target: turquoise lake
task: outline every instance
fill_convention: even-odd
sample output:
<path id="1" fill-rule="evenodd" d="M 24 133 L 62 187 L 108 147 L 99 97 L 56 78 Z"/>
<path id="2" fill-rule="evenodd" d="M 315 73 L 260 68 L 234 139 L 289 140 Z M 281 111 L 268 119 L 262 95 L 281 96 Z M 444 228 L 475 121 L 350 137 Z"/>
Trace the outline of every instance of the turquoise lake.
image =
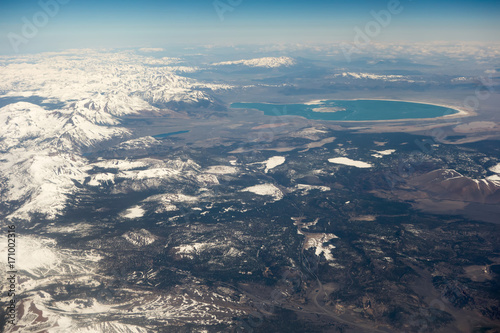
<path id="1" fill-rule="evenodd" d="M 274 116 L 294 115 L 316 120 L 358 121 L 392 120 L 401 119 L 413 119 L 434 118 L 458 113 L 457 110 L 446 107 L 436 105 L 410 102 L 382 100 L 328 100 L 322 101 L 317 104 L 280 104 L 258 103 L 234 103 L 230 105 L 233 108 L 256 109 L 264 112 L 265 115 Z"/>

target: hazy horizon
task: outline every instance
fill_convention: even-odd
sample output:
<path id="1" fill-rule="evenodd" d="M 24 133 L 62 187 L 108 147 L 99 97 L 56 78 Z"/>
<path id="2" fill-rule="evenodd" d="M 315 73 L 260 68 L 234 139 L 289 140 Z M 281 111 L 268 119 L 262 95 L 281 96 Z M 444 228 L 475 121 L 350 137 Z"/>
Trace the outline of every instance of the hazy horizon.
<path id="1" fill-rule="evenodd" d="M 1 43 L 0 54 L 16 54 L 62 50 L 76 48 L 114 48 L 225 45 L 304 44 L 352 43 L 357 40 L 379 43 L 444 42 L 499 42 L 500 22 L 498 18 L 500 11 L 500 1 L 441 1 L 437 3 L 429 1 L 362 1 L 346 3 L 338 1 L 274 1 L 269 3 L 262 1 L 227 0 L 181 2 L 163 1 L 86 1 L 48 0 L 19 2 L 9 0 L 2 3 L 0 17 Z"/>

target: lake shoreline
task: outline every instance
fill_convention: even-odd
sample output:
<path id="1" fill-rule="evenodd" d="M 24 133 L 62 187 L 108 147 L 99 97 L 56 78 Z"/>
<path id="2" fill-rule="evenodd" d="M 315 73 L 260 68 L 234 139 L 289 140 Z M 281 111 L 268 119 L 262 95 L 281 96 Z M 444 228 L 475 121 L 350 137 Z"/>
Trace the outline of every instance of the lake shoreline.
<path id="1" fill-rule="evenodd" d="M 232 103 L 229 107 L 236 109 L 245 107 L 233 107 L 234 104 L 250 104 L 273 105 L 293 105 L 316 106 L 320 108 L 327 108 L 325 102 L 342 102 L 365 101 L 395 102 L 417 104 L 439 107 L 455 111 L 454 113 L 448 114 L 438 115 L 434 117 L 412 118 L 371 119 L 350 120 L 342 119 L 320 119 L 308 117 L 303 114 L 296 114 L 276 115 L 279 116 L 292 116 L 301 117 L 309 120 L 324 121 L 330 121 L 346 123 L 376 122 L 390 122 L 413 121 L 423 121 L 443 119 L 449 119 L 469 117 L 477 114 L 474 110 L 468 110 L 462 107 L 436 102 L 429 102 L 375 98 L 371 98 L 367 99 L 363 98 L 359 98 L 355 99 L 344 99 L 340 100 L 318 99 L 300 103 L 288 103 L 290 104 L 280 103 L 254 102 L 244 102 Z M 343 111 L 340 110 L 331 111 L 315 111 L 312 109 L 311 111 L 317 113 L 331 114 Z M 256 110 L 265 114 L 265 115 L 272 116 L 265 111 L 254 107 L 247 107 L 250 109 Z"/>

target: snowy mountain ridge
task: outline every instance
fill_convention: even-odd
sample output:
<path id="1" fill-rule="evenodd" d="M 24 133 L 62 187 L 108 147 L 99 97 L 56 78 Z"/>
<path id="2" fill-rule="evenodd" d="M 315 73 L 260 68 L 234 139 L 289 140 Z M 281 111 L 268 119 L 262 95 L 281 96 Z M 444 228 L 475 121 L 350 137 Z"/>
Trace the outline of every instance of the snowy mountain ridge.
<path id="1" fill-rule="evenodd" d="M 292 66 L 296 64 L 296 62 L 293 58 L 287 57 L 281 56 L 283 57 L 267 57 L 250 59 L 246 60 L 230 61 L 221 62 L 211 64 L 215 66 L 242 65 L 250 67 L 259 67 L 268 68 L 287 67 Z"/>
<path id="2" fill-rule="evenodd" d="M 231 89 L 228 85 L 202 83 L 192 79 L 180 76 L 167 67 L 148 65 L 163 61 L 168 65 L 172 63 L 171 59 L 157 59 L 138 55 L 131 51 L 105 52 L 90 50 L 81 50 L 12 57 L 0 57 L 0 98 L 8 103 L 0 109 L 0 198 L 8 207 L 8 217 L 28 219 L 31 213 L 41 213 L 52 219 L 65 208 L 67 196 L 77 190 L 75 183 L 82 183 L 90 166 L 81 152 L 111 140 L 124 141 L 131 139 L 132 133 L 121 125 L 121 117 L 144 113 L 161 115 L 175 113 L 171 110 L 157 107 L 151 104 L 165 105 L 181 102 L 185 105 L 208 106 L 217 102 L 210 94 L 210 90 Z M 41 101 L 41 105 L 34 104 L 33 99 Z M 54 107 L 43 107 L 46 103 Z"/>

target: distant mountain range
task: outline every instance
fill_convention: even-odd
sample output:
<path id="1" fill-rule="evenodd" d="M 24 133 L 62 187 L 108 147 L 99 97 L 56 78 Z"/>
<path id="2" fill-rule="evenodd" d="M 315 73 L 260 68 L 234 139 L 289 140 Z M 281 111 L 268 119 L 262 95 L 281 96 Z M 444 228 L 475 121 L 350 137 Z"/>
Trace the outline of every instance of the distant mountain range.
<path id="1" fill-rule="evenodd" d="M 281 56 L 283 57 L 266 57 L 243 60 L 229 61 L 214 63 L 211 65 L 216 66 L 224 66 L 239 65 L 251 67 L 275 68 L 280 67 L 287 67 L 292 66 L 296 64 L 296 62 L 293 58 L 287 57 Z"/>

